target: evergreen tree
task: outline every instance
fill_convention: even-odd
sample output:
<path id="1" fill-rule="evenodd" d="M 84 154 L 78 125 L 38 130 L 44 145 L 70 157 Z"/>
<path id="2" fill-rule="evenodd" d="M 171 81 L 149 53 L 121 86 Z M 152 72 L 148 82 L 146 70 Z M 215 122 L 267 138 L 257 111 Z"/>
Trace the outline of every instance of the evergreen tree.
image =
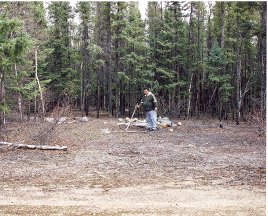
<path id="1" fill-rule="evenodd" d="M 81 35 L 82 39 L 81 44 L 81 53 L 82 57 L 81 68 L 81 106 L 85 113 L 87 117 L 89 113 L 89 108 L 90 102 L 89 104 L 90 96 L 90 87 L 91 83 L 92 71 L 90 70 L 90 66 L 91 58 L 89 50 L 90 34 L 90 25 L 92 21 L 91 10 L 92 10 L 90 2 L 78 2 L 77 6 L 77 10 L 80 16 L 81 22 Z"/>
<path id="2" fill-rule="evenodd" d="M 10 19 L 5 16 L 1 16 L 0 23 L 0 124 L 2 127 L 5 123 L 5 114 L 9 112 L 9 101 L 11 98 L 7 97 L 7 91 L 14 90 L 20 95 L 24 93 L 28 86 L 24 88 L 18 85 L 19 80 L 24 74 L 25 72 L 18 73 L 17 68 L 19 64 L 24 63 L 25 55 L 29 50 L 31 43 L 30 39 L 22 30 L 22 23 L 17 19 Z M 14 71 L 16 76 L 12 73 Z"/>
<path id="3" fill-rule="evenodd" d="M 266 112 L 266 73 L 267 57 L 266 52 L 267 54 L 267 47 L 266 49 L 267 41 L 267 2 L 263 2 L 261 3 L 260 4 L 260 11 L 261 9 L 260 16 L 260 22 L 259 26 L 260 29 L 258 37 L 259 45 L 258 51 L 259 55 L 258 60 L 259 58 L 259 65 L 261 74 L 260 77 L 260 88 L 261 86 L 260 93 L 260 104 L 261 102 L 260 110 L 262 114 L 263 118 L 265 118 Z"/>
<path id="4" fill-rule="evenodd" d="M 229 101 L 231 96 L 232 89 L 233 89 L 231 85 L 231 77 L 228 73 L 223 74 L 222 72 L 225 67 L 226 63 L 226 58 L 224 55 L 223 49 L 219 47 L 218 42 L 215 42 L 212 47 L 210 54 L 208 57 L 207 64 L 206 64 L 208 75 L 208 83 L 210 87 L 211 85 L 211 89 L 214 89 L 209 101 L 209 107 L 213 106 L 214 108 L 218 108 L 217 107 L 219 100 L 222 100 L 223 104 Z M 220 96 L 217 100 L 215 99 L 217 96 L 217 92 L 220 92 Z M 214 105 L 212 105 L 213 100 L 214 101 Z"/>
<path id="5" fill-rule="evenodd" d="M 72 65 L 72 54 L 74 51 L 71 46 L 71 38 L 70 31 L 72 15 L 72 9 L 69 4 L 69 2 L 51 2 L 48 8 L 49 10 L 49 19 L 51 23 L 50 38 L 46 46 L 52 50 L 51 54 L 47 57 L 46 76 L 52 80 L 51 84 L 53 87 L 53 91 L 52 102 L 54 103 L 58 99 L 60 100 L 75 96 L 77 95 L 79 79 L 78 81 L 77 76 L 77 72 L 73 70 Z"/>
<path id="6" fill-rule="evenodd" d="M 112 30 L 113 48 L 114 46 L 113 53 L 114 64 L 115 84 L 115 107 L 116 111 L 115 115 L 117 116 L 121 116 L 125 114 L 125 102 L 124 104 L 125 99 L 124 86 L 125 86 L 124 79 L 125 75 L 123 71 L 123 64 L 121 59 L 124 55 L 124 46 L 125 48 L 127 42 L 123 35 L 123 31 L 126 27 L 127 23 L 127 8 L 128 4 L 125 2 L 116 2 L 114 6 L 115 7 L 114 12 L 112 26 Z"/>
<path id="7" fill-rule="evenodd" d="M 145 35 L 144 30 L 145 26 L 143 21 L 142 21 L 140 12 L 138 6 L 138 2 L 130 2 L 128 8 L 127 21 L 128 21 L 126 26 L 122 33 L 123 37 L 126 41 L 126 45 L 124 48 L 123 55 L 121 59 L 123 66 L 123 73 L 119 74 L 121 76 L 120 79 L 124 79 L 127 84 L 126 88 L 127 100 L 129 110 L 129 114 L 131 115 L 133 107 L 139 100 L 142 89 L 148 83 L 148 79 L 150 78 L 151 74 L 146 70 L 145 65 L 146 59 L 147 47 L 145 43 Z"/>
<path id="8" fill-rule="evenodd" d="M 20 19 L 23 23 L 21 30 L 22 32 L 26 32 L 31 37 L 33 41 L 32 45 L 33 45 L 32 49 L 29 51 L 28 55 L 24 56 L 23 63 L 19 64 L 15 62 L 14 68 L 14 72 L 16 79 L 14 82 L 14 87 L 10 93 L 14 92 L 13 93 L 17 95 L 18 109 L 20 114 L 20 118 L 22 121 L 24 110 L 27 110 L 28 115 L 31 111 L 31 107 L 35 106 L 34 111 L 38 110 L 37 109 L 37 103 L 36 99 L 38 93 L 41 95 L 42 113 L 44 113 L 44 102 L 42 97 L 43 81 L 40 82 L 32 78 L 36 76 L 38 80 L 37 70 L 31 68 L 35 63 L 35 53 L 42 49 L 38 49 L 46 41 L 47 37 L 46 29 L 45 10 L 42 2 L 6 2 L 6 16 L 10 18 L 16 18 Z M 35 89 L 39 89 L 38 92 Z"/>
<path id="9" fill-rule="evenodd" d="M 237 123 L 250 113 L 261 112 L 264 117 L 265 110 L 266 85 L 266 3 L 254 2 L 222 2 L 210 3 L 207 12 L 204 2 L 148 2 L 147 19 L 143 22 L 137 2 L 78 2 L 74 13 L 69 2 L 51 2 L 48 6 L 48 20 L 46 20 L 46 12 L 42 2 L 1 2 L 0 7 L 2 32 L 0 32 L 1 40 L 0 66 L 1 70 L 1 104 L 2 114 L 7 111 L 7 107 L 12 110 L 19 110 L 22 118 L 27 102 L 27 113 L 36 112 L 42 107 L 42 114 L 46 113 L 43 94 L 45 86 L 50 91 L 46 92 L 49 111 L 59 102 L 66 101 L 83 109 L 88 116 L 90 107 L 96 107 L 98 117 L 100 110 L 106 110 L 110 116 L 114 114 L 118 116 L 132 113 L 135 103 L 139 101 L 141 91 L 144 86 L 151 87 L 158 97 L 161 114 L 183 116 L 198 116 L 202 113 L 216 116 L 221 120 L 231 114 Z M 79 16 L 79 23 L 75 23 L 73 18 L 75 14 Z M 32 50 L 28 50 L 32 43 Z"/>
<path id="10" fill-rule="evenodd" d="M 158 49 L 158 53 L 160 58 L 160 62 L 161 62 L 156 70 L 156 77 L 158 81 L 160 94 L 168 96 L 168 98 L 163 99 L 163 103 L 168 104 L 166 111 L 162 110 L 162 112 L 170 113 L 172 110 L 174 114 L 180 115 L 181 93 L 182 87 L 185 87 L 185 77 L 182 76 L 186 66 L 186 60 L 184 57 L 186 53 L 186 27 L 186 23 L 184 23 L 182 19 L 181 6 L 178 2 L 168 2 L 166 6 L 162 20 L 162 29 L 160 32 L 158 42 L 160 49 Z"/>

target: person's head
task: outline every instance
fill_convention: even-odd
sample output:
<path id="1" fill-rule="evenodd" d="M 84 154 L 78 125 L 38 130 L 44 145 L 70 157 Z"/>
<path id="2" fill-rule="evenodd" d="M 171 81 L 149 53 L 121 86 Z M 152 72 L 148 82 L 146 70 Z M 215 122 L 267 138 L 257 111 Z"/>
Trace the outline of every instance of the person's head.
<path id="1" fill-rule="evenodd" d="M 144 88 L 143 91 L 144 95 L 148 95 L 150 91 L 149 92 L 149 88 Z"/>

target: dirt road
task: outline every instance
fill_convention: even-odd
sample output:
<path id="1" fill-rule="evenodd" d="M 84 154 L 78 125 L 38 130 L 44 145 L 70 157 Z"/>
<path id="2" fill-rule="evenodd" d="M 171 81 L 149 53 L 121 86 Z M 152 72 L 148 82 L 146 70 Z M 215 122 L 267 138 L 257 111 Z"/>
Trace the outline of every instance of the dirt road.
<path id="1" fill-rule="evenodd" d="M 219 128 L 217 121 L 182 121 L 182 126 L 171 132 L 166 129 L 160 129 L 157 133 L 144 133 L 141 128 L 139 133 L 125 133 L 116 126 L 116 119 L 92 119 L 88 122 L 81 123 L 63 124 L 57 127 L 57 135 L 51 143 L 68 145 L 68 152 L 9 149 L 0 145 L 0 215 L 199 215 L 265 215 L 265 199 L 266 149 L 264 135 L 255 126 L 243 125 L 238 127 L 231 123 L 225 124 L 223 129 Z M 16 126 L 10 127 L 9 138 L 13 141 L 30 142 L 26 135 L 29 134 L 29 127 L 24 127 L 16 131 Z M 36 126 L 31 129 L 31 134 L 42 127 Z"/>

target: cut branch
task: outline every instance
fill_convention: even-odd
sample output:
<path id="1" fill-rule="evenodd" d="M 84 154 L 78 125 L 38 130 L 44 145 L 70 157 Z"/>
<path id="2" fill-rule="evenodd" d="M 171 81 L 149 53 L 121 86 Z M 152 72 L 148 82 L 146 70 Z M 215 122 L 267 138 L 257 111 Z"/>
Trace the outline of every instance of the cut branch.
<path id="1" fill-rule="evenodd" d="M 32 145 L 26 144 L 12 143 L 3 141 L 1 142 L 0 143 L 1 145 L 5 145 L 11 147 L 27 149 L 31 149 L 48 150 L 62 150 L 66 151 L 67 150 L 67 146 L 55 146 L 39 145 Z"/>

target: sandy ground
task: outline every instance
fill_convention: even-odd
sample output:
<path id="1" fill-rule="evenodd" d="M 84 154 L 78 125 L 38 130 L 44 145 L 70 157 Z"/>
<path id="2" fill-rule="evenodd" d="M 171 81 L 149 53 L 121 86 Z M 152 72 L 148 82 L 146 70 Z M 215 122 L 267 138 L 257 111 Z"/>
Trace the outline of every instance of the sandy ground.
<path id="1" fill-rule="evenodd" d="M 161 129 L 155 133 L 146 132 L 142 129 L 130 128 L 138 133 L 126 133 L 116 125 L 117 119 L 92 119 L 88 122 L 64 124 L 58 126 L 51 132 L 51 124 L 28 124 L 20 125 L 10 124 L 8 132 L 4 138 L 13 142 L 40 143 L 42 136 L 49 138 L 51 144 L 68 145 L 68 152 L 14 149 L 0 146 L 0 215 L 192 215 L 265 215 L 265 204 L 266 150 L 264 133 L 255 126 L 242 124 L 238 127 L 231 123 L 224 123 L 224 129 L 219 128 L 217 121 L 200 120 L 182 121 L 182 126 L 178 127 L 172 132 L 167 129 Z"/>

